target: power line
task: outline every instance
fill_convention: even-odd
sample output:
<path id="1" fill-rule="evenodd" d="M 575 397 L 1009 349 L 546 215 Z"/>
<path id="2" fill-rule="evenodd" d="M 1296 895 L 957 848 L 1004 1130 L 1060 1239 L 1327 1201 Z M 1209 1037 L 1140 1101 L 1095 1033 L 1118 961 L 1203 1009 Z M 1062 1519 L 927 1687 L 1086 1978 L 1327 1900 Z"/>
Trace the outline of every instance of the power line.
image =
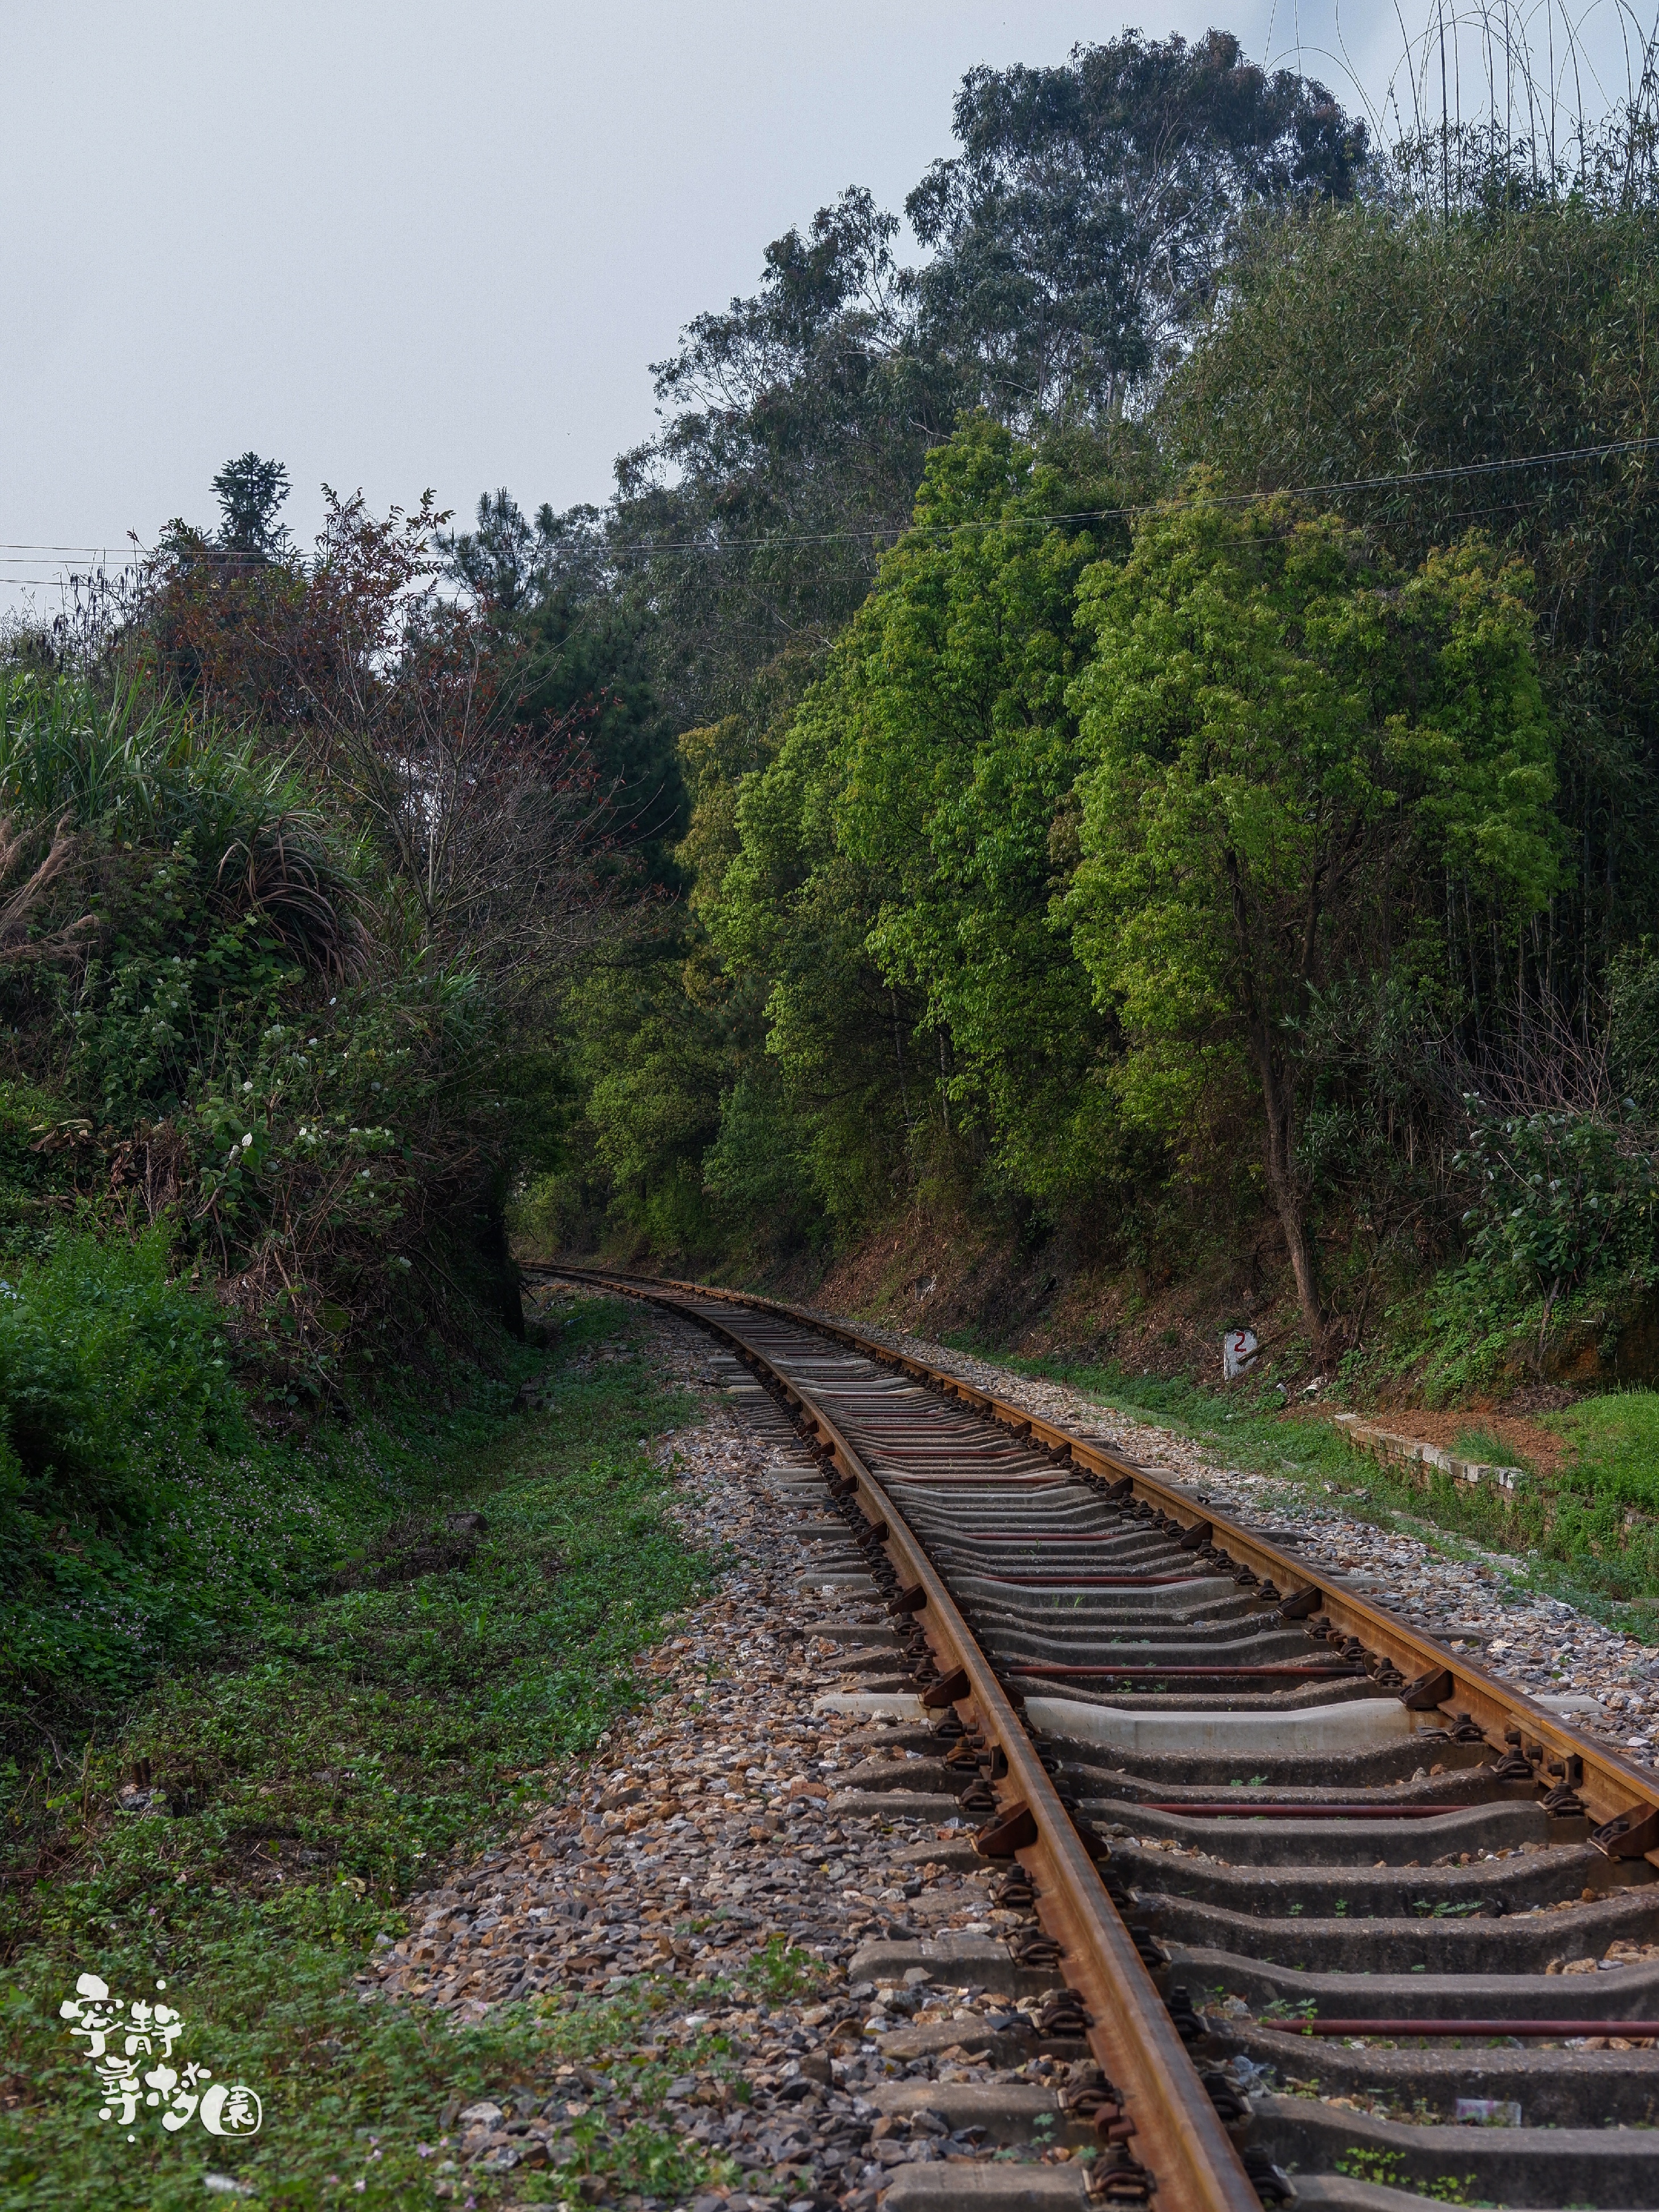
<path id="1" fill-rule="evenodd" d="M 779 532 L 744 538 L 611 541 L 600 548 L 600 558 L 684 553 L 713 559 L 734 551 L 957 534 L 1012 524 L 1048 526 L 1135 518 L 1170 504 L 1179 495 L 1111 507 L 1008 515 L 947 524 L 908 523 L 805 533 Z M 1420 485 L 1614 458 L 1659 447 L 1659 434 L 1507 458 L 1208 496 L 1206 503 L 1229 507 L 1258 504 L 1277 498 L 1308 500 Z M 6 556 L 58 551 L 100 556 L 95 574 L 143 568 L 164 555 L 148 548 L 111 562 L 102 548 L 0 541 L 0 567 L 7 566 Z M 213 562 L 273 566 L 263 554 L 204 546 L 200 557 Z M 15 583 L 59 583 L 60 577 L 0 579 Z"/>
<path id="2" fill-rule="evenodd" d="M 1301 485 L 1210 495 L 1206 503 L 1221 507 L 1249 506 L 1277 498 L 1298 499 L 1327 498 L 1369 490 L 1448 481 L 1643 452 L 1659 446 L 1659 436 L 1648 436 L 1517 457 Z M 636 549 L 647 555 L 673 551 L 716 553 L 783 544 L 807 545 L 900 536 L 945 536 L 1018 523 L 1046 526 L 1127 519 L 1156 512 L 1180 497 L 1172 494 L 1159 499 L 1108 508 L 1004 516 L 951 524 L 910 524 L 868 530 L 726 540 L 715 546 L 698 541 L 638 541 Z M 612 547 L 610 551 L 637 550 Z"/>

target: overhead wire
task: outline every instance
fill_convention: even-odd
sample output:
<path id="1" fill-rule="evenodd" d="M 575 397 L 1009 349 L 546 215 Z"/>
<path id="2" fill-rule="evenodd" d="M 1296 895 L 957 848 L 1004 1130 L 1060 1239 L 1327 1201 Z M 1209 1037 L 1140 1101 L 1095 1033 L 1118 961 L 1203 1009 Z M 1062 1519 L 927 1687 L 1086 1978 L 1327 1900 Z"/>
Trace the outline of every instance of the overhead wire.
<path id="1" fill-rule="evenodd" d="M 742 550 L 896 539 L 901 537 L 945 537 L 1014 524 L 1043 527 L 1131 519 L 1168 507 L 1179 495 L 1108 507 L 1022 514 L 940 524 L 911 522 L 813 532 L 778 532 L 748 538 L 613 540 L 603 544 L 601 558 L 680 554 L 714 558 Z M 1615 458 L 1659 448 L 1659 434 L 1499 459 L 1238 492 L 1205 494 L 1206 504 L 1235 508 L 1276 500 L 1331 499 L 1366 492 L 1424 485 Z M 0 568 L 9 564 L 8 556 L 58 551 L 104 556 L 104 548 L 0 541 Z M 103 556 L 93 574 L 142 568 L 157 558 L 159 549 L 143 549 L 112 562 Z M 214 562 L 267 566 L 269 556 L 229 549 L 206 548 Z M 13 583 L 61 583 L 60 577 L 0 579 Z"/>

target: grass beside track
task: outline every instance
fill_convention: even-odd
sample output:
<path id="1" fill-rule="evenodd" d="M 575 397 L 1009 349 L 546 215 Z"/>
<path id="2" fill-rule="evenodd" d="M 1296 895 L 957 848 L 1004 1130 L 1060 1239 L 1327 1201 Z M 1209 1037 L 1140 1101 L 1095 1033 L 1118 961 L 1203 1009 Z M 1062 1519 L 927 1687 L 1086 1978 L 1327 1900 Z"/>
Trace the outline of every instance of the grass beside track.
<path id="1" fill-rule="evenodd" d="M 956 1335 L 948 1343 L 1019 1373 L 1062 1382 L 1109 1408 L 1143 1418 L 1217 1448 L 1234 1464 L 1279 1478 L 1294 1490 L 1339 1498 L 1345 1510 L 1381 1527 L 1397 1526 L 1455 1547 L 1460 1540 L 1516 1560 L 1515 1581 L 1558 1595 L 1650 1645 L 1659 1642 L 1659 1392 L 1632 1390 L 1597 1396 L 1541 1420 L 1563 1436 L 1568 1449 L 1558 1474 L 1546 1480 L 1531 1469 L 1514 1497 L 1458 1485 L 1438 1473 L 1419 1487 L 1350 1443 L 1334 1425 L 1306 1411 L 1285 1407 L 1274 1394 L 1243 1383 L 1224 1395 L 1187 1382 L 1136 1376 L 1115 1365 L 1012 1356 L 982 1340 Z M 1467 1443 L 1481 1455 L 1514 1462 L 1516 1455 L 1482 1438 L 1479 1415 L 1471 1414 Z"/>
<path id="2" fill-rule="evenodd" d="M 631 2039 L 658 1998 L 647 1989 L 538 2014 L 520 2005 L 483 2026 L 455 2032 L 417 2007 L 358 2002 L 349 1980 L 380 1933 L 402 1932 L 401 1900 L 517 1824 L 544 1793 L 548 1765 L 595 1746 L 609 1722 L 643 1694 L 633 1662 L 669 1615 L 707 1587 L 714 1562 L 684 1542 L 662 1511 L 670 1480 L 641 1447 L 692 1412 L 641 1352 L 645 1320 L 623 1301 L 577 1303 L 555 1350 L 542 1358 L 546 1411 L 511 1416 L 499 1385 L 494 1410 L 453 1415 L 428 1437 L 393 1519 L 385 1501 L 349 1531 L 331 1594 L 254 1614 L 234 1657 L 179 1674 L 147 1695 L 24 1832 L 13 1821 L 9 1958 L 0 2004 L 0 2211 L 200 2208 L 209 2172 L 254 2185 L 257 2203 L 304 2208 L 432 2204 L 446 2113 L 505 2082 L 534 2083 L 567 2056 L 594 2057 Z M 71 2043 L 58 2008 L 88 1971 L 126 1998 L 155 2000 L 158 1980 L 186 2025 L 173 2067 L 192 2062 L 258 2092 L 265 2118 L 257 2137 L 221 2141 L 191 2123 L 167 2136 L 150 2109 L 130 2128 L 96 2118 L 101 2096 L 84 2045 Z M 594 2147 L 594 2165 L 630 2187 L 678 2193 L 695 2175 L 680 2148 L 645 2118 L 623 2139 Z M 136 1773 L 167 1792 L 172 1818 L 120 1813 L 116 1794 Z M 450 1516 L 470 1510 L 486 1516 L 471 1557 L 444 1564 Z"/>

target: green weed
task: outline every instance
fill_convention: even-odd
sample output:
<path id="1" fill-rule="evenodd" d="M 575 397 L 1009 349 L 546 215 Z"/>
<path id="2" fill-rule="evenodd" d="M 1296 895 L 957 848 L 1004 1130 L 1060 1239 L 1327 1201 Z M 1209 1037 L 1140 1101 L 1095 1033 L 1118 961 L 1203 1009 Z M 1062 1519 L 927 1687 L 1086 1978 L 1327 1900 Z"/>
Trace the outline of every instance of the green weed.
<path id="1" fill-rule="evenodd" d="M 1454 1449 L 1456 1455 L 1478 1463 L 1518 1467 L 1528 1475 L 1534 1471 L 1534 1461 L 1498 1436 L 1495 1431 L 1477 1422 L 1459 1430 Z"/>
<path id="2" fill-rule="evenodd" d="M 1446 2175 L 1423 2183 L 1403 2174 L 1404 2153 L 1387 2152 L 1362 2146 L 1352 2146 L 1338 2156 L 1335 2164 L 1337 2172 L 1376 2185 L 1405 2190 L 1433 2201 L 1453 2205 L 1468 2205 L 1471 2201 L 1468 2193 L 1475 2185 L 1477 2177 L 1469 2173 L 1460 2179 Z"/>
<path id="3" fill-rule="evenodd" d="M 815 1990 L 822 1982 L 825 1972 L 822 1960 L 810 1952 L 790 1945 L 783 1936 L 772 1936 L 744 1971 L 745 1986 L 772 2006 L 794 2002 Z"/>
<path id="4" fill-rule="evenodd" d="M 705 1587 L 710 1566 L 662 1517 L 670 1478 L 639 1447 L 685 1410 L 636 1355 L 577 1368 L 575 1354 L 638 1327 L 631 1308 L 592 1301 L 571 1316 L 544 1380 L 544 1414 L 458 1412 L 417 1443 L 413 1409 L 398 1453 L 381 1437 L 395 1497 L 365 1483 L 334 1499 L 332 1586 L 251 1613 L 242 1648 L 165 1681 L 85 1756 L 49 1815 L 38 1800 L 14 1811 L 8 1988 L 0 2007 L 0 2069 L 17 2105 L 0 2118 L 0 2212 L 96 2203 L 165 2211 L 200 2202 L 208 2170 L 255 2182 L 260 2204 L 399 2206 L 429 2201 L 449 2112 L 518 2082 L 550 2094 L 554 2066 L 635 2044 L 662 1993 L 635 1989 L 599 2009 L 512 2006 L 479 2027 L 458 2029 L 418 2006 L 360 2002 L 349 1976 L 378 1935 L 401 1932 L 400 1902 L 541 1801 L 550 1764 L 586 1749 L 643 1693 L 633 1662 L 666 1616 Z M 258 2089 L 266 2111 L 259 2136 L 240 2143 L 140 2124 L 136 2144 L 97 2118 L 96 2086 L 57 2013 L 83 1970 L 136 1996 L 162 1978 L 188 2026 L 179 2056 Z M 705 2169 L 659 2129 L 643 2103 L 576 2155 L 630 2186 L 678 2195 Z M 398 1579 L 434 1533 L 464 1508 L 487 1524 L 465 1559 Z M 136 1769 L 164 1794 L 173 1818 L 119 1814 L 113 1794 Z M 790 1987 L 807 1969 L 777 1946 L 757 1965 L 763 1985 Z"/>

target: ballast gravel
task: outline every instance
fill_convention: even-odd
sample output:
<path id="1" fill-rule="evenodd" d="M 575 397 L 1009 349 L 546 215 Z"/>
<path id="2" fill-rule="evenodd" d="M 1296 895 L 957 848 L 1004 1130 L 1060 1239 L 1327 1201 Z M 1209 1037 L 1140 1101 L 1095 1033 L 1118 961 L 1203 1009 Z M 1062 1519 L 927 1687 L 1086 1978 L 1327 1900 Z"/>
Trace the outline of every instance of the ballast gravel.
<path id="1" fill-rule="evenodd" d="M 1457 1557 L 1408 1532 L 1382 1530 L 1314 1494 L 1311 1485 L 1230 1468 L 1213 1449 L 1054 1382 L 1029 1377 L 933 1342 L 862 1322 L 842 1323 L 1083 1436 L 1114 1445 L 1159 1479 L 1266 1533 L 1275 1531 L 1318 1572 L 1343 1581 L 1413 1626 L 1480 1659 L 1484 1668 L 1636 1764 L 1659 1767 L 1659 1650 L 1606 1626 L 1559 1599 L 1523 1588 L 1526 1562 L 1457 1540 Z"/>
<path id="2" fill-rule="evenodd" d="M 687 1325 L 649 1316 L 647 1356 L 664 1373 L 709 1397 L 708 1419 L 659 1441 L 679 1486 L 674 1515 L 698 1541 L 730 1547 L 719 1591 L 644 1662 L 657 1691 L 647 1707 L 603 1739 L 596 1760 L 563 1780 L 520 1835 L 408 1905 L 409 1935 L 386 1945 L 358 1983 L 363 1999 L 419 2004 L 461 2025 L 513 2002 L 617 1993 L 649 1977 L 665 2002 L 645 2018 L 628 2064 L 562 2066 L 554 2094 L 530 2098 L 510 2084 L 445 2118 L 431 2148 L 436 2193 L 464 2201 L 486 2177 L 536 2176 L 534 2202 L 568 2166 L 568 2202 L 708 2212 L 840 2205 L 870 2212 L 898 2166 L 939 2160 L 1064 2161 L 1069 2147 L 999 2146 L 922 2105 L 900 2117 L 870 2102 L 886 2082 L 1063 2084 L 1073 2061 L 1048 2055 L 996 2067 L 997 2050 L 1034 2048 L 1036 2002 L 933 1984 L 914 1969 L 898 1986 L 848 1978 L 857 1946 L 869 1939 L 1032 1929 L 1030 1917 L 995 1908 L 991 1871 L 958 1866 L 972 1820 L 874 1816 L 836 1806 L 842 1778 L 874 1757 L 904 1761 L 893 1728 L 817 1707 L 827 1692 L 867 1691 L 891 1668 L 857 1632 L 888 1627 L 868 1593 L 823 1583 L 836 1547 L 801 1530 L 830 1511 L 821 1478 L 776 1410 L 742 1370 Z M 580 2142 L 622 2135 L 642 2120 L 702 2153 L 728 2176 L 688 2200 L 610 2192 L 580 2168 Z"/>

